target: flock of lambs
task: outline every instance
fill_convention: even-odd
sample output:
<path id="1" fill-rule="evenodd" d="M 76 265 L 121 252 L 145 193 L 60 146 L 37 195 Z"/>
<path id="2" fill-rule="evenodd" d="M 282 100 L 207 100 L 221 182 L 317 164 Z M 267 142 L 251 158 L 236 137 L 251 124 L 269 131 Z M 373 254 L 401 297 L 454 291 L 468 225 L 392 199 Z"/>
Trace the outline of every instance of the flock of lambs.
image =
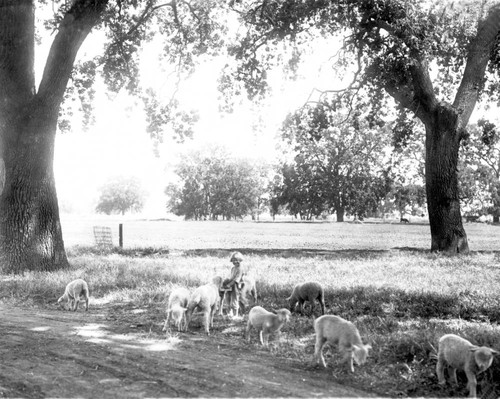
<path id="1" fill-rule="evenodd" d="M 348 370 L 354 372 L 353 362 L 359 365 L 365 363 L 371 344 L 363 344 L 358 330 L 354 324 L 338 316 L 325 315 L 324 291 L 322 285 L 316 282 L 307 282 L 295 286 L 289 299 L 289 309 L 280 309 L 272 313 L 259 306 L 253 306 L 249 311 L 245 337 L 249 341 L 252 328 L 259 332 L 261 344 L 267 347 L 270 334 L 279 332 L 284 323 L 288 321 L 298 302 L 302 314 L 305 301 L 310 302 L 313 313 L 315 301 L 319 301 L 322 315 L 313 321 L 316 337 L 314 356 L 314 362 L 327 366 L 322 352 L 325 344 L 337 345 L 343 356 L 342 362 L 346 363 Z M 488 369 L 491 365 L 496 351 L 487 347 L 478 347 L 465 339 L 453 334 L 446 334 L 440 338 L 439 343 L 436 370 L 439 384 L 446 384 L 444 372 L 447 367 L 452 383 L 457 384 L 456 369 L 465 371 L 468 381 L 469 397 L 476 397 L 476 375 Z M 209 334 L 217 309 L 222 316 L 225 299 L 222 277 L 215 277 L 211 282 L 195 289 L 192 293 L 184 287 L 176 288 L 170 293 L 167 308 L 167 315 L 163 330 L 168 330 L 169 320 L 173 320 L 179 331 L 187 331 L 195 310 L 203 312 L 205 332 Z M 85 302 L 85 307 L 88 311 L 89 291 L 87 283 L 80 278 L 68 284 L 63 295 L 58 299 L 58 303 L 65 301 L 73 311 L 77 310 L 82 297 Z M 241 292 L 243 306 L 247 303 L 244 296 L 249 293 L 257 300 L 254 280 L 245 275 Z"/>

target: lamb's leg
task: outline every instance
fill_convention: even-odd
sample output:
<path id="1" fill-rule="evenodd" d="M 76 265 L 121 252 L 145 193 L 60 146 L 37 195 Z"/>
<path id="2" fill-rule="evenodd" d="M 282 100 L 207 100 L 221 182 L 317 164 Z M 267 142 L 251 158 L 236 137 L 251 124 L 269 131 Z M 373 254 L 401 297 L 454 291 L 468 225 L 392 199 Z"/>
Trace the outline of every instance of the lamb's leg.
<path id="1" fill-rule="evenodd" d="M 263 332 L 261 329 L 259 334 L 260 338 L 260 341 L 263 346 L 265 346 L 264 343 L 263 336 Z"/>
<path id="2" fill-rule="evenodd" d="M 457 369 L 450 366 L 448 368 L 448 373 L 450 377 L 451 382 L 455 385 L 459 385 L 458 384 L 456 373 Z"/>
<path id="3" fill-rule="evenodd" d="M 444 374 L 444 369 L 443 360 L 439 358 L 438 359 L 436 366 L 436 371 L 438 379 L 438 383 L 441 385 L 445 385 L 446 384 L 446 380 Z"/>
<path id="4" fill-rule="evenodd" d="M 477 382 L 475 374 L 469 370 L 466 370 L 466 375 L 468 380 L 469 396 L 471 398 L 476 398 L 477 394 L 476 390 L 477 384 Z"/>
<path id="5" fill-rule="evenodd" d="M 186 312 L 186 322 L 184 331 L 188 332 L 188 328 L 192 318 L 192 314 L 194 310 L 188 309 Z"/>
<path id="6" fill-rule="evenodd" d="M 321 309 L 322 316 L 323 315 L 325 314 L 325 304 L 323 295 L 322 295 L 319 300 Z"/>
<path id="7" fill-rule="evenodd" d="M 222 316 L 223 316 L 223 310 L 224 302 L 226 297 L 226 293 L 225 290 L 221 297 L 220 298 L 220 304 L 219 315 Z"/>
<path id="8" fill-rule="evenodd" d="M 86 309 L 84 310 L 88 311 L 88 306 L 89 300 L 88 295 L 85 300 L 85 305 Z"/>
<path id="9" fill-rule="evenodd" d="M 210 327 L 213 328 L 213 324 L 214 314 L 215 314 L 217 309 L 216 308 L 217 304 L 216 303 L 212 306 L 210 314 Z"/>
<path id="10" fill-rule="evenodd" d="M 344 355 L 341 362 L 346 364 L 348 371 L 350 371 L 352 373 L 354 372 L 353 361 L 353 357 L 352 350 L 344 350 Z"/>
<path id="11" fill-rule="evenodd" d="M 205 311 L 204 311 L 205 329 L 205 333 L 206 331 L 207 335 L 210 335 L 209 327 L 210 323 L 210 312 L 211 311 L 207 310 Z"/>
<path id="12" fill-rule="evenodd" d="M 326 368 L 326 363 L 323 354 L 323 347 L 327 340 L 323 338 L 322 334 L 318 333 L 316 336 L 315 350 L 314 355 L 314 360 L 317 365 L 320 361 L 324 368 Z"/>
<path id="13" fill-rule="evenodd" d="M 79 306 L 80 299 L 78 298 L 76 298 L 74 302 L 75 302 L 73 311 L 77 311 Z"/>
<path id="14" fill-rule="evenodd" d="M 187 326 L 187 324 L 186 313 L 184 312 L 182 316 L 181 321 L 179 326 L 178 331 L 181 331 L 186 330 Z"/>
<path id="15" fill-rule="evenodd" d="M 300 314 L 303 315 L 304 313 L 304 300 L 302 299 L 299 300 L 299 304 Z"/>
<path id="16" fill-rule="evenodd" d="M 250 321 L 251 320 L 248 320 L 246 329 L 245 334 L 245 336 L 248 342 L 250 342 L 250 331 L 252 327 L 252 325 Z"/>
<path id="17" fill-rule="evenodd" d="M 165 319 L 164 325 L 162 331 L 167 331 L 168 329 L 168 325 L 171 312 L 171 311 L 169 308 L 167 311 L 166 321 Z"/>
<path id="18" fill-rule="evenodd" d="M 264 328 L 261 332 L 261 340 L 263 341 L 263 345 L 267 348 L 269 344 L 269 338 L 270 332 L 266 329 Z"/>

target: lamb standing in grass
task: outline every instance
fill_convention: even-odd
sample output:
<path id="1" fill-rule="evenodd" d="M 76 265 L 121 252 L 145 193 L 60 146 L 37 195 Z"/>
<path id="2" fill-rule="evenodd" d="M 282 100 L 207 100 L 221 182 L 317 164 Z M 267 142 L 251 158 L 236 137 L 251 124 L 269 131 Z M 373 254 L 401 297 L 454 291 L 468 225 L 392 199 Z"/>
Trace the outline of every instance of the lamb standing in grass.
<path id="1" fill-rule="evenodd" d="M 188 289 L 183 287 L 178 287 L 171 292 L 169 296 L 167 308 L 167 315 L 163 329 L 163 331 L 167 331 L 169 319 L 172 318 L 179 331 L 185 329 L 186 325 L 186 319 L 185 314 L 188 305 L 190 293 Z"/>
<path id="2" fill-rule="evenodd" d="M 268 346 L 269 335 L 274 332 L 279 332 L 284 323 L 290 319 L 291 313 L 288 309 L 281 309 L 276 311 L 276 314 L 270 312 L 259 306 L 254 306 L 249 313 L 246 331 L 246 337 L 249 342 L 250 340 L 250 330 L 254 328 L 259 331 L 260 339 L 261 344 L 266 347 Z"/>
<path id="3" fill-rule="evenodd" d="M 89 295 L 89 291 L 88 284 L 82 279 L 77 279 L 67 284 L 64 294 L 58 299 L 58 304 L 65 300 L 72 310 L 75 311 L 79 308 L 80 297 L 83 297 L 85 301 L 86 309 L 84 310 L 88 311 Z"/>
<path id="4" fill-rule="evenodd" d="M 330 315 L 325 315 L 316 319 L 314 323 L 314 327 L 316 334 L 316 339 L 314 357 L 316 365 L 320 360 L 322 364 L 326 369 L 326 363 L 322 351 L 325 343 L 334 344 L 338 344 L 339 351 L 344 354 L 342 361 L 346 363 L 349 371 L 354 372 L 353 361 L 360 365 L 366 362 L 368 354 L 368 350 L 371 349 L 371 345 L 365 345 L 362 341 L 358 330 L 353 323 L 338 316 Z"/>
<path id="5" fill-rule="evenodd" d="M 211 283 L 198 287 L 190 296 L 186 312 L 186 321 L 185 332 L 188 329 L 194 310 L 199 309 L 204 315 L 204 324 L 206 333 L 209 334 L 209 328 L 213 326 L 213 319 L 216 312 L 219 301 L 219 291 L 222 285 L 222 278 L 218 276 L 213 279 Z"/>
<path id="6" fill-rule="evenodd" d="M 289 301 L 289 309 L 293 312 L 298 301 L 300 308 L 300 313 L 303 314 L 303 309 L 305 301 L 309 301 L 311 304 L 311 313 L 314 314 L 315 306 L 315 299 L 320 303 L 321 310 L 321 314 L 324 315 L 325 313 L 324 290 L 320 283 L 316 282 L 306 282 L 301 284 L 297 284 L 294 288 L 291 295 L 287 300 Z"/>
<path id="7" fill-rule="evenodd" d="M 444 368 L 447 367 L 453 383 L 457 385 L 456 369 L 464 370 L 468 380 L 469 397 L 475 398 L 477 384 L 476 375 L 488 369 L 492 365 L 493 357 L 498 352 L 488 347 L 479 347 L 474 345 L 465 339 L 453 334 L 448 334 L 441 337 L 439 341 L 438 358 L 436 368 L 439 384 L 444 385 L 446 381 L 444 374 Z"/>

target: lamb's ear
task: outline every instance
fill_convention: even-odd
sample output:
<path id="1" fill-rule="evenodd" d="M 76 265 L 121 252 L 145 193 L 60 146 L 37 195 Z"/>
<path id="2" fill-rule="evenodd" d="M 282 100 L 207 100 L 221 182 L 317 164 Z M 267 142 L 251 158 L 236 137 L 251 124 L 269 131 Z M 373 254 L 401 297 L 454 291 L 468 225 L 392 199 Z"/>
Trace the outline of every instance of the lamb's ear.
<path id="1" fill-rule="evenodd" d="M 354 344 L 352 344 L 351 349 L 350 347 L 347 351 L 351 352 L 356 351 L 360 349 L 361 349 L 358 345 Z"/>
<path id="2" fill-rule="evenodd" d="M 470 351 L 473 352 L 477 351 L 479 348 L 478 346 L 474 346 L 470 348 Z"/>
<path id="3" fill-rule="evenodd" d="M 490 349 L 491 353 L 494 355 L 498 354 L 498 351 L 494 350 L 495 349 Z"/>
<path id="4" fill-rule="evenodd" d="M 367 344 L 365 345 L 364 346 L 366 350 L 372 349 L 372 345 L 371 344 Z"/>

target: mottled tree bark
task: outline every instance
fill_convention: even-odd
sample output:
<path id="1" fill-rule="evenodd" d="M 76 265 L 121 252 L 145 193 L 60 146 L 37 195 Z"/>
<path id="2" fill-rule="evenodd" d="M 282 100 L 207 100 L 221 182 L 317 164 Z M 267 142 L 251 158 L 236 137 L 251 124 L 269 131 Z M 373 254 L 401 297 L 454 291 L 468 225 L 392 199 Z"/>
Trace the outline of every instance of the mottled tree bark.
<path id="1" fill-rule="evenodd" d="M 34 84 L 34 0 L 0 0 L 0 164 L 4 165 L 3 180 L 0 191 L 0 267 L 3 272 L 21 273 L 27 270 L 54 270 L 68 266 L 63 242 L 53 168 L 54 146 L 58 114 L 68 80 L 79 48 L 105 8 L 107 1 L 83 0 L 75 2 L 61 23 L 51 48 L 38 92 Z"/>
<path id="2" fill-rule="evenodd" d="M 460 133 L 457 128 L 457 114 L 451 106 L 441 104 L 436 107 L 434 115 L 426 127 L 426 189 L 428 209 L 431 232 L 431 251 L 441 251 L 451 253 L 465 253 L 469 252 L 467 236 L 462 223 L 460 208 L 457 168 L 460 140 Z"/>

